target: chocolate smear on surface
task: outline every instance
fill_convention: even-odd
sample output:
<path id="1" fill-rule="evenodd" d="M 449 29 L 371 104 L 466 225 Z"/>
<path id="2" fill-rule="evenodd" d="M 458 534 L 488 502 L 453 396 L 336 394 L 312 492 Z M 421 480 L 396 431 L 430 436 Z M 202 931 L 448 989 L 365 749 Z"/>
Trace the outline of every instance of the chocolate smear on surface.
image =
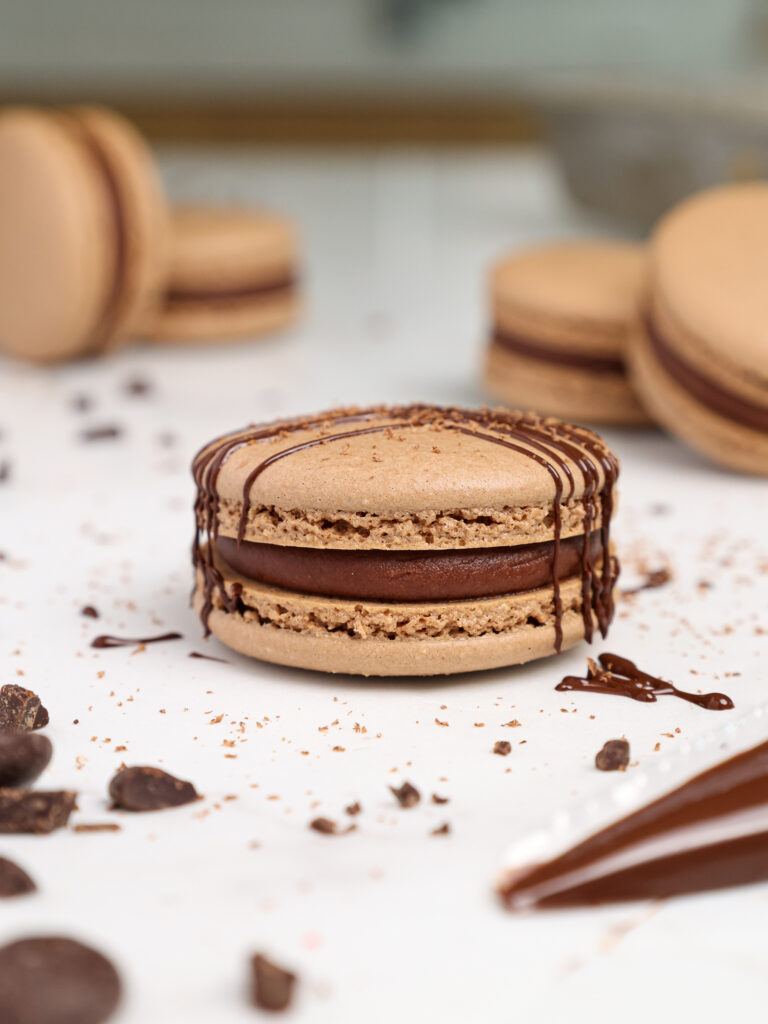
<path id="1" fill-rule="evenodd" d="M 630 596 L 649 589 L 655 589 L 665 585 L 672 579 L 672 572 L 667 568 L 664 568 L 647 573 L 643 582 L 636 587 L 622 591 L 624 596 Z"/>
<path id="2" fill-rule="evenodd" d="M 0 730 L 0 788 L 22 786 L 30 783 L 39 777 L 51 760 L 53 749 L 50 740 L 44 735 L 36 732 L 17 730 Z"/>
<path id="3" fill-rule="evenodd" d="M 626 770 L 630 760 L 630 745 L 625 739 L 607 741 L 595 757 L 595 765 L 598 770 L 607 771 Z"/>
<path id="4" fill-rule="evenodd" d="M 136 812 L 147 812 L 180 806 L 196 801 L 200 798 L 193 784 L 187 781 L 181 780 L 159 769 L 148 766 L 133 766 L 120 769 L 112 779 L 109 785 L 109 795 L 113 802 L 115 808 Z"/>
<path id="5" fill-rule="evenodd" d="M 174 640 L 182 638 L 182 634 L 175 632 L 169 632 L 164 634 L 140 638 L 124 638 L 107 635 L 101 635 L 96 637 L 91 643 L 91 647 L 101 649 L 118 647 L 135 646 L 144 645 Z"/>
<path id="6" fill-rule="evenodd" d="M 26 872 L 13 861 L 0 857 L 0 898 L 11 898 L 36 891 L 36 885 Z"/>
<path id="7" fill-rule="evenodd" d="M 419 803 L 421 798 L 419 792 L 411 783 L 406 781 L 399 787 L 388 786 L 402 808 L 411 808 Z"/>
<path id="8" fill-rule="evenodd" d="M 638 899 L 658 899 L 768 880 L 768 741 L 724 761 L 548 861 L 509 871 L 501 886 L 501 894 L 511 909 L 577 906 Z"/>
<path id="9" fill-rule="evenodd" d="M 76 808 L 76 793 L 69 791 L 33 791 L 4 788 L 0 790 L 0 834 L 47 834 L 67 825 L 70 815 Z"/>
<path id="10" fill-rule="evenodd" d="M 253 1005 L 259 1008 L 274 1011 L 282 1011 L 288 1008 L 292 1000 L 297 978 L 295 974 L 279 966 L 260 953 L 251 958 L 251 997 Z"/>
<path id="11" fill-rule="evenodd" d="M 613 492 L 619 469 L 617 459 L 596 435 L 586 429 L 525 414 L 486 409 L 474 410 L 418 404 L 403 406 L 342 409 L 293 421 L 255 426 L 224 437 L 204 447 L 194 459 L 192 469 L 196 487 L 193 563 L 202 576 L 203 600 L 200 615 L 207 634 L 216 596 L 223 610 L 231 614 L 238 610 L 238 592 L 228 591 L 213 558 L 219 527 L 218 477 L 224 463 L 236 449 L 310 429 L 317 429 L 321 435 L 269 455 L 252 470 L 244 483 L 237 541 L 241 546 L 245 538 L 253 484 L 270 465 L 297 452 L 359 436 L 432 427 L 454 431 L 516 452 L 541 466 L 549 474 L 554 485 L 552 567 L 554 618 L 554 650 L 560 652 L 563 636 L 563 610 L 560 585 L 561 563 L 562 506 L 575 495 L 576 483 L 569 458 L 583 476 L 584 530 L 581 561 L 583 622 L 586 640 L 592 640 L 595 620 L 603 637 L 613 616 L 613 589 L 618 573 L 618 563 L 608 553 L 599 570 L 591 551 L 591 534 L 599 513 L 602 552 L 610 553 L 610 524 L 613 508 Z M 385 422 L 360 426 L 378 418 Z"/>
<path id="12" fill-rule="evenodd" d="M 497 755 L 506 756 L 510 754 L 512 748 L 510 742 L 505 740 L 500 740 L 495 742 L 492 752 Z"/>
<path id="13" fill-rule="evenodd" d="M 119 975 L 111 962 L 95 950 L 71 939 L 57 936 L 28 938 L 0 947 L 0 1020 L 5 1024 L 103 1024 L 112 1016 L 120 1001 L 121 985 Z"/>
<path id="14" fill-rule="evenodd" d="M 614 654 L 606 653 L 599 656 L 599 665 L 592 659 L 588 659 L 588 672 L 586 677 L 567 676 L 554 688 L 558 691 L 577 691 L 616 695 L 647 703 L 656 702 L 659 696 L 674 696 L 704 709 L 717 711 L 733 709 L 734 705 L 730 697 L 721 693 L 695 694 L 677 689 L 671 682 L 649 675 L 637 667 L 632 661 Z"/>
<path id="15" fill-rule="evenodd" d="M 47 710 L 41 703 L 39 696 L 32 691 L 15 684 L 7 684 L 0 687 L 0 729 L 36 730 L 49 725 L 49 715 Z"/>

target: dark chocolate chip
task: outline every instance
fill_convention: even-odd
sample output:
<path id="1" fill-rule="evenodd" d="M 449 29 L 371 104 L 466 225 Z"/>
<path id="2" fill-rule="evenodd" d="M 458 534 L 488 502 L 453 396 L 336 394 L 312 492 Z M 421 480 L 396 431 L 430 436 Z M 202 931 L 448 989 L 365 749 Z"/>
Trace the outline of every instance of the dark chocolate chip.
<path id="1" fill-rule="evenodd" d="M 0 834 L 18 834 L 22 833 L 45 834 L 66 826 L 72 812 L 76 807 L 76 793 L 69 791 L 30 791 L 6 788 L 0 790 Z"/>
<path id="2" fill-rule="evenodd" d="M 358 815 L 362 810 L 361 804 L 357 801 L 356 801 L 346 806 L 345 811 L 348 815 L 353 816 Z"/>
<path id="3" fill-rule="evenodd" d="M 111 962 L 98 952 L 71 939 L 59 937 L 37 937 L 20 940 L 0 948 L 0 1020 L 5 1024 L 102 1024 L 112 1016 L 120 1001 L 121 987 L 119 975 Z"/>
<path id="4" fill-rule="evenodd" d="M 40 698 L 33 692 L 15 684 L 6 684 L 0 688 L 0 729 L 16 729 L 27 730 L 38 729 L 48 725 L 49 719 L 47 710 L 41 705 Z"/>
<path id="5" fill-rule="evenodd" d="M 630 760 L 630 744 L 624 739 L 607 741 L 595 757 L 595 766 L 602 771 L 625 770 Z"/>
<path id="6" fill-rule="evenodd" d="M 448 797 L 441 796 L 435 793 L 433 793 L 431 797 L 433 803 L 439 805 L 448 803 L 451 799 Z"/>
<path id="7" fill-rule="evenodd" d="M 252 1002 L 258 1008 L 276 1011 L 281 1011 L 287 1009 L 291 1002 L 297 978 L 295 974 L 281 967 L 260 954 L 256 954 L 251 959 L 252 972 Z"/>
<path id="8" fill-rule="evenodd" d="M 13 862 L 5 858 L 0 857 L 0 898 L 10 898 L 36 891 L 36 885 L 23 869 Z"/>
<path id="9" fill-rule="evenodd" d="M 116 425 L 105 425 L 82 430 L 79 436 L 81 440 L 85 442 L 94 442 L 104 440 L 116 439 L 122 436 L 123 431 L 122 428 Z"/>
<path id="10" fill-rule="evenodd" d="M 413 785 L 406 781 L 399 788 L 391 786 L 389 787 L 391 791 L 402 808 L 411 808 L 420 802 L 420 793 Z"/>
<path id="11" fill-rule="evenodd" d="M 136 812 L 153 811 L 187 804 L 200 799 L 193 784 L 187 781 L 181 780 L 161 770 L 150 766 L 125 767 L 118 771 L 109 784 L 109 793 L 115 807 Z"/>
<path id="12" fill-rule="evenodd" d="M 498 755 L 505 756 L 510 755 L 512 747 L 510 742 L 505 740 L 500 740 L 495 742 L 493 749 L 493 753 Z"/>
<path id="13" fill-rule="evenodd" d="M 1 730 L 0 735 L 0 787 L 13 787 L 25 785 L 37 779 L 50 762 L 52 754 L 52 744 L 46 736 L 35 732 L 10 730 Z"/>
<path id="14" fill-rule="evenodd" d="M 86 605 L 81 610 L 81 616 L 97 619 L 100 617 L 98 610 L 94 606 Z"/>

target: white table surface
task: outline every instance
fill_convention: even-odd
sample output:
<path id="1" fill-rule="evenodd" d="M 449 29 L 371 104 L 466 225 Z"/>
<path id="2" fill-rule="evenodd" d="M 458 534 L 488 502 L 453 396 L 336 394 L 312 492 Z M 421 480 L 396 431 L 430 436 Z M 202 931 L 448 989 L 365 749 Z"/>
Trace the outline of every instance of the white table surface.
<path id="1" fill-rule="evenodd" d="M 379 681 L 317 675 L 250 662 L 203 638 L 189 604 L 192 485 L 187 467 L 195 450 L 210 437 L 248 422 L 346 403 L 417 399 L 473 404 L 483 400 L 476 381 L 484 324 L 483 268 L 504 249 L 528 240 L 601 229 L 569 206 L 550 163 L 538 151 L 463 153 L 179 152 L 164 153 L 164 170 L 175 197 L 260 202 L 296 216 L 306 243 L 307 318 L 292 334 L 265 342 L 180 350 L 132 347 L 105 361 L 44 370 L 0 362 L 0 460 L 11 460 L 11 476 L 0 496 L 0 680 L 33 687 L 50 709 L 54 759 L 38 785 L 78 789 L 81 822 L 120 820 L 120 834 L 4 837 L 0 848 L 35 876 L 40 894 L 3 904 L 0 939 L 53 931 L 79 936 L 111 954 L 123 971 L 127 993 L 118 1024 L 235 1024 L 258 1016 L 244 999 L 247 954 L 260 949 L 299 972 L 296 1021 L 508 1021 L 679 1020 L 759 1019 L 767 992 L 768 886 L 648 904 L 516 918 L 500 908 L 492 888 L 506 846 L 562 807 L 575 808 L 623 781 L 592 766 L 595 752 L 609 737 L 628 736 L 639 773 L 689 741 L 766 700 L 768 546 L 761 536 L 768 508 L 766 484 L 720 472 L 660 433 L 608 433 L 623 461 L 616 539 L 629 585 L 643 566 L 672 565 L 674 582 L 624 603 L 605 645 L 686 687 L 727 690 L 738 710 L 716 715 L 671 699 L 647 706 L 618 698 L 555 693 L 561 676 L 585 668 L 586 647 L 527 667 L 432 680 Z M 106 785 L 121 761 L 159 765 L 196 783 L 205 802 L 152 815 L 118 815 L 107 810 Z M 97 632 L 141 636 L 176 628 L 185 638 L 141 651 L 91 649 Z M 343 807 L 356 799 L 363 805 L 356 833 L 320 836 L 306 827 L 317 814 L 344 821 Z M 399 810 L 386 787 L 411 780 L 426 798 L 414 810 Z M 125 429 L 119 440 L 82 444 L 80 429 L 114 422 Z M 151 395 L 129 396 L 123 386 L 135 374 L 152 381 Z M 74 412 L 71 398 L 84 392 L 95 400 L 91 412 Z M 513 741 L 508 759 L 489 753 L 500 737 Z M 224 657 L 226 664 L 188 659 L 193 649 Z M 80 616 L 85 603 L 101 610 L 99 622 Z M 447 838 L 429 834 L 446 820 L 453 830 Z M 444 807 L 429 803 L 432 791 L 451 797 Z"/>

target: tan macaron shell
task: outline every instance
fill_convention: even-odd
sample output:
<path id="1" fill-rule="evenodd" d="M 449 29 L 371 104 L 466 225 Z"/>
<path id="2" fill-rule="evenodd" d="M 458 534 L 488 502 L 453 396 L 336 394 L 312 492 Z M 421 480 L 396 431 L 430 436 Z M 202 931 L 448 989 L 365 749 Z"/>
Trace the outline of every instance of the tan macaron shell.
<path id="1" fill-rule="evenodd" d="M 588 422 L 638 425 L 649 420 L 629 387 L 623 372 L 557 361 L 560 351 L 577 357 L 622 360 L 629 327 L 634 318 L 645 271 L 645 251 L 640 245 L 611 241 L 576 241 L 545 245 L 524 250 L 498 264 L 492 275 L 491 296 L 494 328 L 522 340 L 541 352 L 541 358 L 497 343 L 490 345 L 485 372 L 485 384 L 491 394 L 514 405 L 524 405 L 542 412 Z"/>
<path id="2" fill-rule="evenodd" d="M 616 464 L 610 450 L 591 432 L 534 417 L 491 410 L 470 411 L 415 406 L 391 409 L 343 410 L 226 435 L 198 453 L 193 470 L 199 488 L 196 608 L 211 631 L 225 643 L 250 656 L 304 668 L 369 675 L 422 675 L 452 673 L 514 664 L 553 653 L 560 624 L 562 650 L 584 638 L 588 616 L 581 611 L 585 591 L 580 577 L 561 578 L 559 606 L 552 583 L 516 593 L 470 599 L 392 601 L 308 595 L 241 576 L 209 546 L 210 533 L 273 545 L 365 551 L 433 551 L 504 547 L 581 535 L 598 528 L 613 502 L 602 494 L 615 478 Z M 592 566 L 594 594 L 605 587 L 600 566 Z"/>
<path id="3" fill-rule="evenodd" d="M 167 291 L 159 314 L 145 325 L 144 334 L 165 341 L 211 341 L 262 334 L 281 329 L 294 320 L 299 310 L 295 281 L 298 261 L 298 243 L 292 226 L 282 217 L 257 210 L 224 207 L 182 206 L 172 211 L 172 247 Z"/>
<path id="4" fill-rule="evenodd" d="M 162 193 L 144 142 L 125 121 L 112 113 L 93 108 L 51 112 L 14 107 L 0 114 L 0 269 L 0 348 L 14 355 L 37 361 L 56 361 L 99 352 L 113 345 L 132 325 L 151 300 L 163 265 L 166 234 Z"/>

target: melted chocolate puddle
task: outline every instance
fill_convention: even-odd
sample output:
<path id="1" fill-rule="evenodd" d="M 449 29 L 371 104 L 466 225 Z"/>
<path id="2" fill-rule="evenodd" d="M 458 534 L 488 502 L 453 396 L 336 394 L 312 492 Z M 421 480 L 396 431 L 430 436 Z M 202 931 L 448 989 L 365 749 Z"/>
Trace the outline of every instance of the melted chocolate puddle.
<path id="1" fill-rule="evenodd" d="M 615 558 L 605 557 L 599 574 L 592 555 L 590 538 L 599 502 L 602 552 L 610 552 L 610 523 L 613 507 L 613 490 L 619 472 L 618 461 L 597 436 L 579 427 L 548 421 L 528 415 L 490 410 L 474 411 L 417 404 L 401 407 L 340 410 L 299 420 L 255 426 L 234 435 L 227 435 L 202 449 L 194 459 L 192 470 L 198 494 L 194 505 L 196 528 L 192 561 L 202 574 L 204 598 L 200 616 L 208 635 L 208 622 L 217 592 L 223 609 L 231 614 L 237 610 L 237 593 L 227 593 L 223 578 L 214 563 L 214 544 L 219 528 L 217 480 L 225 460 L 240 447 L 315 428 L 321 431 L 320 436 L 269 455 L 252 470 L 244 483 L 237 541 L 241 546 L 247 529 L 251 492 L 255 481 L 270 465 L 297 452 L 358 436 L 431 427 L 452 430 L 517 452 L 541 465 L 552 476 L 555 492 L 552 508 L 554 530 L 552 565 L 555 642 L 555 651 L 561 650 L 563 610 L 560 589 L 561 565 L 562 503 L 574 498 L 576 483 L 568 459 L 576 465 L 583 478 L 584 532 L 582 545 L 582 614 L 586 640 L 591 641 L 594 629 L 593 614 L 603 637 L 613 616 L 613 587 L 619 570 Z M 375 419 L 385 419 L 383 423 L 357 427 Z"/>
<path id="2" fill-rule="evenodd" d="M 175 632 L 169 632 L 164 634 L 149 637 L 137 638 L 123 638 L 106 635 L 97 636 L 91 643 L 92 648 L 109 648 L 129 646 L 135 646 L 174 640 L 182 638 L 182 634 Z"/>
<path id="3" fill-rule="evenodd" d="M 586 677 L 567 676 L 554 688 L 558 691 L 577 691 L 616 695 L 647 703 L 656 702 L 659 696 L 673 696 L 708 710 L 729 710 L 734 708 L 734 703 L 727 695 L 720 693 L 695 694 L 678 689 L 670 682 L 643 672 L 631 660 L 609 653 L 599 655 L 599 667 L 592 659 L 588 659 L 589 669 Z"/>
<path id="4" fill-rule="evenodd" d="M 706 770 L 671 792 L 584 840 L 550 861 L 511 872 L 501 887 L 502 897 L 512 909 L 579 906 L 634 899 L 661 898 L 768 880 L 768 741 Z"/>

